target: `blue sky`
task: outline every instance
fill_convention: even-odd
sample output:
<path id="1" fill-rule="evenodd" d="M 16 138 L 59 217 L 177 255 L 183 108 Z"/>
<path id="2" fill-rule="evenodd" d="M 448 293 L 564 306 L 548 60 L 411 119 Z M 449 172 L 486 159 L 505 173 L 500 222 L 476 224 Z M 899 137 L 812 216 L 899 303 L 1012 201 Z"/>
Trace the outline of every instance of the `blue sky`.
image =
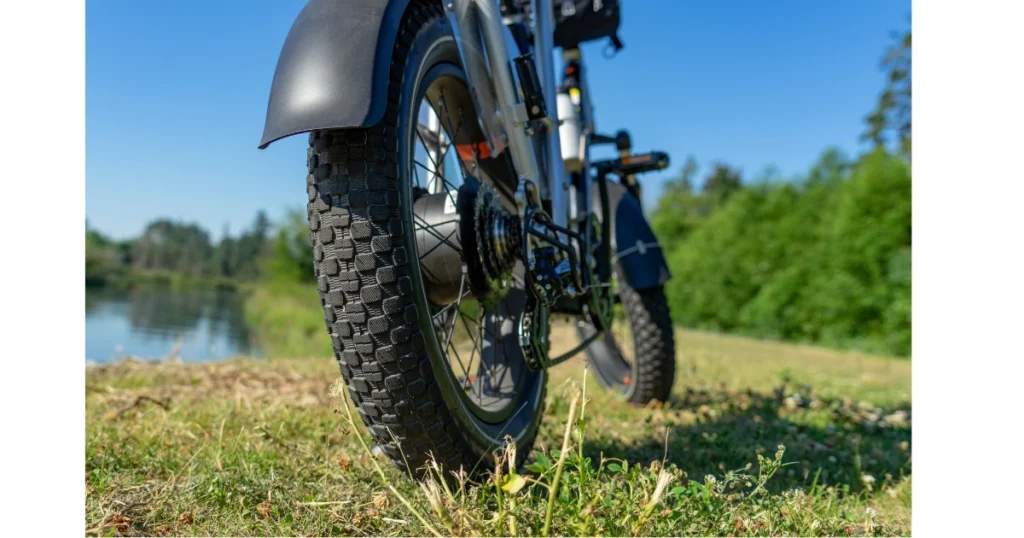
<path id="1" fill-rule="evenodd" d="M 258 209 L 266 209 L 273 220 L 305 203 L 305 136 L 286 139 L 261 152 L 256 149 L 262 130 L 269 88 L 280 46 L 305 0 L 219 1 L 176 0 L 90 0 L 86 5 L 86 214 L 91 225 L 120 239 L 138 234 L 147 222 L 159 216 L 198 222 L 218 238 L 226 225 L 233 235 L 248 225 Z M 664 180 L 676 175 L 686 156 L 692 153 L 704 168 L 719 160 L 741 168 L 749 181 L 772 165 L 783 178 L 803 173 L 826 146 L 838 146 L 853 156 L 865 148 L 858 141 L 865 114 L 872 108 L 885 80 L 877 64 L 894 31 L 909 27 L 910 0 L 723 0 L 719 1 L 625 0 L 620 36 L 627 47 L 611 60 L 600 57 L 604 43 L 585 46 L 599 130 L 611 132 L 624 127 L 632 132 L 635 147 L 668 151 L 674 160 L 669 170 L 645 178 L 647 202 L 653 202 Z"/>

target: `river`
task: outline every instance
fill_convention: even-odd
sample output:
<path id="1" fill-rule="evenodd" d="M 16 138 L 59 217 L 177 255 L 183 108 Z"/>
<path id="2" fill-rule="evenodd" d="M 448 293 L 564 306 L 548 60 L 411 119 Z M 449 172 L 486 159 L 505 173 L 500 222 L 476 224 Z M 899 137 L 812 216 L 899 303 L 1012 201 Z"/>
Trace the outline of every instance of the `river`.
<path id="1" fill-rule="evenodd" d="M 184 289 L 146 285 L 125 291 L 106 288 L 86 288 L 86 361 L 101 363 L 128 356 L 146 359 L 159 359 L 176 357 L 188 362 L 201 362 L 241 355 L 262 356 L 244 319 L 241 295 L 235 291 L 219 289 Z"/>

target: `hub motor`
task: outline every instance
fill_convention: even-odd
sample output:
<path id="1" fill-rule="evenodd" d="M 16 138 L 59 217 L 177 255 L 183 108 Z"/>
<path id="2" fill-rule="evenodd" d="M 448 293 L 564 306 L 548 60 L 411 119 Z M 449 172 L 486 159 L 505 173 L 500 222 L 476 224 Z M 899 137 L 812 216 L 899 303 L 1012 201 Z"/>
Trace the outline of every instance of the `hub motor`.
<path id="1" fill-rule="evenodd" d="M 504 208 L 492 188 L 473 177 L 468 177 L 457 191 L 429 194 L 419 192 L 414 203 L 414 214 L 417 224 L 416 238 L 422 273 L 427 284 L 427 298 L 439 306 L 451 303 L 469 292 L 486 307 L 495 306 L 510 289 L 513 268 L 522 251 L 522 231 L 519 217 Z M 470 288 L 464 288 L 467 280 Z M 463 279 L 464 270 L 467 278 Z"/>

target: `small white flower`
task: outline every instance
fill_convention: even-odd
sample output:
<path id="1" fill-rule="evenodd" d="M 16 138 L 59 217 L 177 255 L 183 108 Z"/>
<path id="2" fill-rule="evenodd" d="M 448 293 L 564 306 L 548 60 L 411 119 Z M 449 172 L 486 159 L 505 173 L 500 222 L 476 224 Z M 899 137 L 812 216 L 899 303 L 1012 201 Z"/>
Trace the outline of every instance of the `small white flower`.
<path id="1" fill-rule="evenodd" d="M 877 510 L 874 508 L 870 506 L 866 508 L 866 513 L 868 514 L 869 518 L 873 518 L 877 516 Z"/>
<path id="2" fill-rule="evenodd" d="M 659 473 L 655 490 L 649 502 L 649 506 L 652 507 L 659 502 L 667 486 L 672 480 L 673 476 L 662 469 Z"/>

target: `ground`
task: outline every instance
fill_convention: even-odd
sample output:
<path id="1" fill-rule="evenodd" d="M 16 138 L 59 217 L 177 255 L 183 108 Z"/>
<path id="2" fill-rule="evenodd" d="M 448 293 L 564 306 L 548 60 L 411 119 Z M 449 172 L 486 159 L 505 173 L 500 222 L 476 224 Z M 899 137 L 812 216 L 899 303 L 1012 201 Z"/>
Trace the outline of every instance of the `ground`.
<path id="1" fill-rule="evenodd" d="M 548 408 L 536 448 L 521 473 L 460 483 L 430 481 L 421 487 L 362 446 L 367 437 L 356 414 L 354 428 L 339 393 L 330 389 L 340 376 L 331 358 L 241 359 L 205 364 L 126 362 L 88 367 L 86 378 L 86 528 L 89 535 L 539 535 L 879 535 L 908 535 L 911 531 L 911 361 L 681 330 L 677 332 L 678 368 L 673 398 L 663 405 L 631 407 L 587 377 L 583 396 L 584 362 L 580 357 L 554 369 L 550 383 Z M 566 340 L 568 331 L 560 327 L 553 336 Z M 564 441 L 567 447 L 561 471 L 558 462 Z"/>

